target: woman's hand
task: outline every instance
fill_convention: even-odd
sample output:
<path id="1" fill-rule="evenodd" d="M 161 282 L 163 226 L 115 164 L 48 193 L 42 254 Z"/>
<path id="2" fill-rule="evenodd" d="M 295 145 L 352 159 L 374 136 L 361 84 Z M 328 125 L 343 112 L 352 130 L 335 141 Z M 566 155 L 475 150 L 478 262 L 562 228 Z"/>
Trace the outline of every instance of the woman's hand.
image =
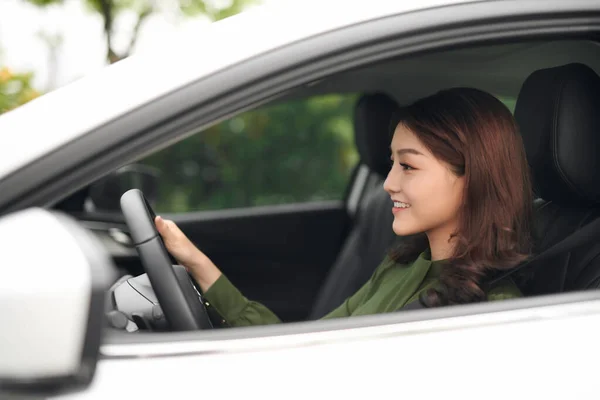
<path id="1" fill-rule="evenodd" d="M 164 242 L 167 249 L 180 264 L 187 268 L 205 293 L 221 275 L 221 272 L 207 256 L 194 245 L 173 221 L 166 220 L 158 216 L 155 219 L 155 225 Z"/>

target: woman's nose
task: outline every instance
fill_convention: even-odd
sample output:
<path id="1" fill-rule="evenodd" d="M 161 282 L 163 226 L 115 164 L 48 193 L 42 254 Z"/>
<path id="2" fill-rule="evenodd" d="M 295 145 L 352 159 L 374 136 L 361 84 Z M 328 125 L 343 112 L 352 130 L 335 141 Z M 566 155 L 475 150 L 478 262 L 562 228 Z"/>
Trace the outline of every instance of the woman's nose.
<path id="1" fill-rule="evenodd" d="M 384 181 L 383 186 L 384 190 L 391 195 L 400 191 L 399 188 L 399 180 L 395 179 L 394 168 L 392 167 L 388 173 L 387 177 Z"/>

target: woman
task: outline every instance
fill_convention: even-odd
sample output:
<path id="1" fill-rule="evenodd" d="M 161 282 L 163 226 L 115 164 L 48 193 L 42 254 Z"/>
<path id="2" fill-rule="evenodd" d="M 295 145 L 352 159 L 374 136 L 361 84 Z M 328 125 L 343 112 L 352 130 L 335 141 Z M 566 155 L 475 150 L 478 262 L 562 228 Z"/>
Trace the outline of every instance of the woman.
<path id="1" fill-rule="evenodd" d="M 495 275 L 518 264 L 527 258 L 530 250 L 530 226 L 532 214 L 532 196 L 524 147 L 511 113 L 500 101 L 485 92 L 468 88 L 455 88 L 436 93 L 400 110 L 393 123 L 394 130 L 391 142 L 391 168 L 383 186 L 393 201 L 394 218 L 392 227 L 396 235 L 405 237 L 402 245 L 385 258 L 368 282 L 324 319 L 395 311 L 417 300 L 429 307 L 519 297 L 520 291 L 512 281 L 506 280 L 490 285 Z M 263 305 L 248 300 L 235 288 L 206 255 L 194 246 L 173 222 L 157 217 L 155 222 L 168 250 L 182 265 L 186 266 L 205 294 L 206 299 L 234 326 L 276 323 L 280 320 Z"/>

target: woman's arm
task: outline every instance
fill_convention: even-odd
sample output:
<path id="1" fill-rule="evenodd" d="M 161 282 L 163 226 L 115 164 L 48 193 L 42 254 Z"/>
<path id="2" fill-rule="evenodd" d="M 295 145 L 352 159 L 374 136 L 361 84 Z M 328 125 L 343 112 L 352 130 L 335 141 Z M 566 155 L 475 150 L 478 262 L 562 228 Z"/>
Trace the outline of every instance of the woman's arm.
<path id="1" fill-rule="evenodd" d="M 168 251 L 175 257 L 180 264 L 186 267 L 194 279 L 198 282 L 206 300 L 223 316 L 227 324 L 234 326 L 261 325 L 279 323 L 280 319 L 264 305 L 247 299 L 229 280 L 207 256 L 193 244 L 177 226 L 174 222 L 157 217 L 155 223 Z M 353 295 L 344 301 L 339 307 L 328 314 L 323 319 L 339 318 L 351 316 L 359 305 L 364 301 L 373 286 L 373 282 L 381 269 L 381 265 L 369 280 Z M 382 264 L 386 265 L 387 257 Z"/>
<path id="2" fill-rule="evenodd" d="M 192 243 L 173 221 L 165 220 L 158 215 L 155 219 L 155 225 L 164 242 L 167 249 L 179 263 L 187 269 L 200 286 L 204 293 L 215 283 L 222 273 L 210 259 Z"/>
<path id="3" fill-rule="evenodd" d="M 204 292 L 204 297 L 219 313 L 224 318 L 226 323 L 231 326 L 245 326 L 275 324 L 282 322 L 275 314 L 262 304 L 247 299 L 229 280 L 225 275 L 221 274 L 220 276 L 208 290 Z"/>
<path id="4" fill-rule="evenodd" d="M 178 262 L 186 268 L 199 285 L 206 299 L 224 318 L 230 326 L 260 325 L 277 323 L 282 322 L 275 314 L 259 303 L 247 300 L 208 257 L 192 243 L 173 221 L 165 220 L 158 216 L 155 220 L 156 227 L 162 238 L 168 251 L 176 258 Z"/>

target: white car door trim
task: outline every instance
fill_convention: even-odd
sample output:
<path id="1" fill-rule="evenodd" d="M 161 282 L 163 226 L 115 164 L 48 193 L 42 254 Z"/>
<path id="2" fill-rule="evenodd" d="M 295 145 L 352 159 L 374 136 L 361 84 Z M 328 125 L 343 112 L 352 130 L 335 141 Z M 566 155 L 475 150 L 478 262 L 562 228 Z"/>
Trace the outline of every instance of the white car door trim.
<path id="1" fill-rule="evenodd" d="M 530 308 L 434 319 L 426 319 L 423 314 L 423 320 L 385 325 L 330 330 L 284 335 L 275 334 L 268 337 L 269 327 L 261 327 L 266 336 L 222 340 L 205 338 L 204 331 L 186 335 L 190 340 L 177 342 L 122 344 L 106 344 L 101 347 L 102 358 L 116 358 L 157 357 L 173 356 L 273 350 L 281 348 L 301 347 L 361 340 L 379 339 L 393 336 L 395 337 L 465 329 L 488 326 L 573 318 L 581 316 L 600 315 L 600 299 L 587 301 Z M 323 322 L 336 324 L 334 319 L 329 321 L 316 321 L 297 324 L 289 324 L 289 329 L 293 331 L 294 325 L 317 325 Z M 518 302 L 524 299 L 506 300 L 504 302 Z M 255 327 L 243 327 L 247 332 Z M 353 317 L 357 321 L 363 317 Z"/>

